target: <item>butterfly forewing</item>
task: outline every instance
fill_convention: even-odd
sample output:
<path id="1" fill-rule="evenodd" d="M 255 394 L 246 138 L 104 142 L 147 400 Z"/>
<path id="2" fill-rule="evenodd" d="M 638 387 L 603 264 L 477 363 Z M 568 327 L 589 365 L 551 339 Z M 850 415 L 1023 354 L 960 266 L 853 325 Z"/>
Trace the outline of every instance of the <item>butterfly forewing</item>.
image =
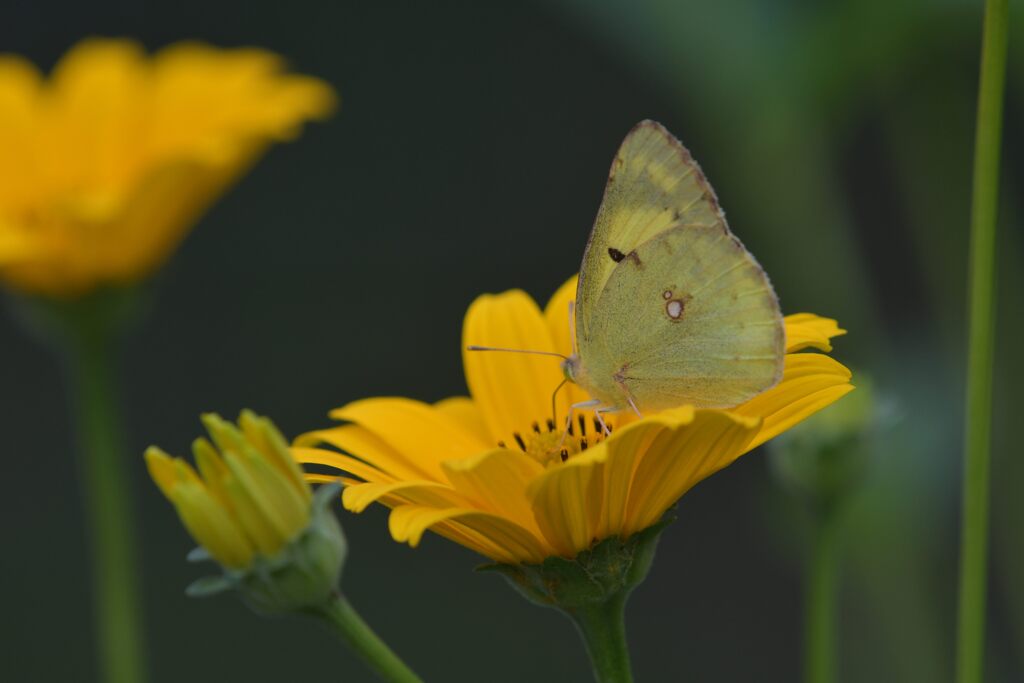
<path id="1" fill-rule="evenodd" d="M 725 224 L 713 191 L 687 150 L 661 124 L 645 120 L 633 128 L 622 143 L 612 164 L 603 199 L 583 257 L 577 294 L 577 335 L 581 341 L 591 337 L 591 311 L 615 267 L 637 247 L 670 226 L 677 224 L 700 226 Z"/>

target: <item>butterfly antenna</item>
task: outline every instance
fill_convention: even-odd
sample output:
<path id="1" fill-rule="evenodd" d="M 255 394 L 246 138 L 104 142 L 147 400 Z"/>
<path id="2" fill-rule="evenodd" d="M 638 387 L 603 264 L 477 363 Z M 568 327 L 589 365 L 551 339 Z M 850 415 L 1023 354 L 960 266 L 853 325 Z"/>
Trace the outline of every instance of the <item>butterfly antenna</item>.
<path id="1" fill-rule="evenodd" d="M 558 424 L 557 415 L 556 401 L 558 393 L 562 388 L 568 381 L 568 378 L 564 378 L 557 386 L 553 392 L 551 399 L 552 417 L 552 421 L 556 424 Z"/>
<path id="2" fill-rule="evenodd" d="M 567 360 L 567 356 L 559 353 L 546 351 L 514 349 L 506 348 L 494 347 L 475 345 L 468 345 L 465 350 L 472 351 L 491 351 L 530 354 L 552 356 Z"/>

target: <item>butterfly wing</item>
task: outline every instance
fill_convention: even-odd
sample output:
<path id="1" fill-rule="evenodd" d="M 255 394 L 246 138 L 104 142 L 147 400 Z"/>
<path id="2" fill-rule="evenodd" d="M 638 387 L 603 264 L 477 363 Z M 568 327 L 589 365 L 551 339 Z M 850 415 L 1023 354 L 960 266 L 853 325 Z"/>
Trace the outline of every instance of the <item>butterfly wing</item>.
<path id="1" fill-rule="evenodd" d="M 642 410 L 658 410 L 686 403 L 704 407 L 729 407 L 743 402 L 780 381 L 785 347 L 784 326 L 778 302 L 764 271 L 732 234 L 718 226 L 675 225 L 635 248 L 633 258 L 624 260 L 612 271 L 598 300 L 592 322 L 593 340 L 586 351 L 581 350 L 581 360 L 592 394 L 606 404 L 625 408 L 630 398 Z"/>
<path id="2" fill-rule="evenodd" d="M 726 225 L 712 188 L 687 150 L 661 125 L 653 121 L 643 121 L 632 129 L 623 142 L 612 164 L 602 202 L 583 257 L 576 299 L 576 328 L 581 350 L 590 338 L 594 306 L 616 266 L 642 244 L 674 224 L 697 226 Z"/>
<path id="3" fill-rule="evenodd" d="M 739 404 L 776 383 L 781 377 L 785 339 L 784 327 L 778 301 L 764 271 L 729 230 L 712 188 L 686 149 L 659 124 L 645 120 L 628 134 L 614 160 L 602 204 L 584 255 L 577 292 L 576 323 L 580 368 L 578 381 L 594 397 L 611 406 L 624 407 L 630 398 L 642 410 L 656 410 L 686 403 L 707 407 L 724 407 Z"/>

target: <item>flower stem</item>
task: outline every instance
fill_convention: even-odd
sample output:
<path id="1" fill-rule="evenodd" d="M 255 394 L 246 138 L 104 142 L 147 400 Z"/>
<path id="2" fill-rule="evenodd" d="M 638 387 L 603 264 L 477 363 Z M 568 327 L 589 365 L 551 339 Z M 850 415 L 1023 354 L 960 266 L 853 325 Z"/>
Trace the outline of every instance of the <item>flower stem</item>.
<path id="1" fill-rule="evenodd" d="M 965 470 L 963 488 L 957 657 L 957 683 L 981 683 L 983 668 L 986 590 L 991 411 L 995 314 L 995 243 L 1002 120 L 1008 35 L 1008 0 L 986 0 L 975 143 L 971 230 L 968 353 L 965 438 Z"/>
<path id="2" fill-rule="evenodd" d="M 816 512 L 814 536 L 805 579 L 804 602 L 804 683 L 830 683 L 835 680 L 836 652 L 838 565 L 837 547 L 838 529 L 836 505 L 825 504 Z"/>
<path id="3" fill-rule="evenodd" d="M 112 367 L 115 330 L 109 319 L 86 303 L 81 310 L 68 311 L 68 333 L 64 338 L 73 403 L 79 434 L 85 499 L 93 556 L 93 594 L 97 623 L 98 652 L 101 680 L 111 683 L 140 683 L 146 679 L 145 673 L 134 520 L 122 444 Z"/>
<path id="4" fill-rule="evenodd" d="M 345 598 L 339 594 L 335 594 L 327 604 L 316 613 L 342 641 L 358 654 L 371 669 L 384 681 L 399 683 L 422 683 L 421 679 L 375 634 Z"/>
<path id="5" fill-rule="evenodd" d="M 625 629 L 625 612 L 626 594 L 618 594 L 604 602 L 572 609 L 566 611 L 577 627 L 583 639 L 591 661 L 597 683 L 629 683 L 633 681 Z"/>

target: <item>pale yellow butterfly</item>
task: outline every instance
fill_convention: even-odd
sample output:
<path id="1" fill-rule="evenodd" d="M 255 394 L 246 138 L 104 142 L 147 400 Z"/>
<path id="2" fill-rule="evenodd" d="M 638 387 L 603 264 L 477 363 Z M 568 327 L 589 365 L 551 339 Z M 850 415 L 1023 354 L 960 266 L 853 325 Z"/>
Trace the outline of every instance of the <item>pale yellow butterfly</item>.
<path id="1" fill-rule="evenodd" d="M 637 412 L 690 404 L 700 407 L 729 407 L 743 402 L 777 383 L 781 377 L 785 344 L 784 326 L 778 300 L 764 270 L 731 232 L 712 188 L 687 150 L 659 123 L 644 120 L 627 135 L 613 162 L 600 208 L 583 257 L 575 306 L 576 353 L 563 363 L 567 377 L 581 386 L 606 410 L 632 406 Z"/>
<path id="2" fill-rule="evenodd" d="M 778 300 L 765 272 L 729 229 L 712 188 L 687 150 L 659 123 L 644 120 L 627 135 L 613 161 L 601 206 L 584 253 L 577 289 L 575 312 L 576 351 L 562 362 L 565 376 L 588 392 L 593 400 L 584 405 L 601 413 L 630 407 L 638 413 L 688 404 L 700 407 L 732 407 L 777 384 L 781 377 L 786 336 Z"/>

